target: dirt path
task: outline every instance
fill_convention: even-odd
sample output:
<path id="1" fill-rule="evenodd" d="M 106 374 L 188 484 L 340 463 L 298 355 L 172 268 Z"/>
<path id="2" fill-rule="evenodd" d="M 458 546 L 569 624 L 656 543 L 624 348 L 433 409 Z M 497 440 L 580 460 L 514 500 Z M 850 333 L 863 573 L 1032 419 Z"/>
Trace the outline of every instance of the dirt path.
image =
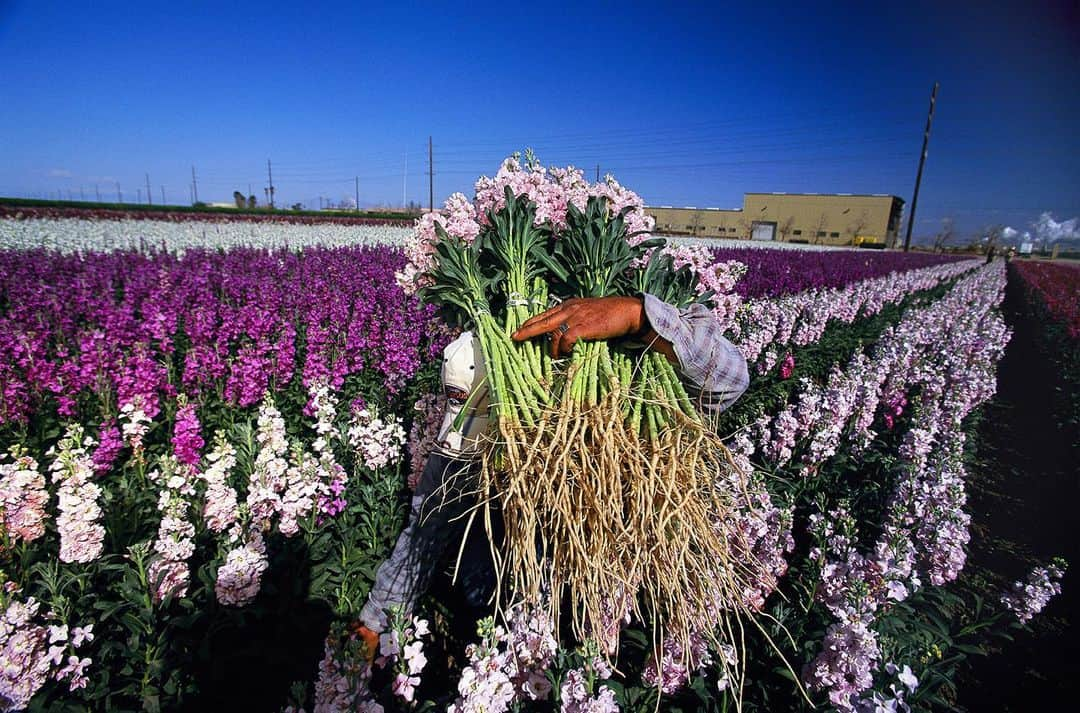
<path id="1" fill-rule="evenodd" d="M 1015 641 L 987 657 L 974 659 L 974 669 L 960 684 L 960 704 L 972 712 L 1058 710 L 1061 702 L 1074 709 L 1080 687 L 1080 633 L 1075 628 L 1080 619 L 1080 474 L 1077 448 L 1058 427 L 1052 397 L 1059 384 L 1055 368 L 1037 348 L 1038 326 L 1022 314 L 1022 293 L 1012 277 L 1007 290 L 1003 314 L 1015 332 L 999 367 L 997 397 L 989 404 L 980 428 L 979 464 L 974 470 L 970 498 L 973 523 L 969 564 L 977 577 L 987 577 L 1000 589 L 1056 555 L 1064 556 L 1072 566 L 1064 578 L 1063 591 L 1032 624 L 1033 631 L 1017 631 Z"/>

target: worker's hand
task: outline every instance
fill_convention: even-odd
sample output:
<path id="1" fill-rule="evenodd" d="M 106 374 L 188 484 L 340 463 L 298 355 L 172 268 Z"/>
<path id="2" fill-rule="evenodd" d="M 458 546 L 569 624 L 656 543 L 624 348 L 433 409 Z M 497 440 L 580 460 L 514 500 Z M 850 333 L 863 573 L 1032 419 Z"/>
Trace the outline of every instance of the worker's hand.
<path id="1" fill-rule="evenodd" d="M 521 341 L 547 333 L 552 336 L 552 357 L 569 354 L 578 339 L 593 340 L 611 339 L 626 336 L 640 336 L 649 329 L 642 299 L 634 297 L 612 296 L 597 298 L 577 298 L 568 300 L 526 321 L 512 336 L 514 340 Z"/>
<path id="2" fill-rule="evenodd" d="M 365 646 L 364 654 L 368 664 L 371 664 L 374 658 L 379 651 L 379 643 L 380 639 L 379 634 L 371 630 L 362 624 L 357 623 L 352 626 L 353 631 L 361 640 Z"/>

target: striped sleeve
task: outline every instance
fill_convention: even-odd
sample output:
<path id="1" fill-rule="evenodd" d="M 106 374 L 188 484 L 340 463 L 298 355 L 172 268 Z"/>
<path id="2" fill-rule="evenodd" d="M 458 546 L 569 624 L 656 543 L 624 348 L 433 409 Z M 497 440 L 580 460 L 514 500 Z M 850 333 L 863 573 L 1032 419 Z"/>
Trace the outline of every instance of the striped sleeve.
<path id="1" fill-rule="evenodd" d="M 705 305 L 695 304 L 686 309 L 680 309 L 664 302 L 653 295 L 645 294 L 643 298 L 646 315 L 653 329 L 662 337 L 671 343 L 679 362 L 679 368 L 683 379 L 699 399 L 705 409 L 717 413 L 732 406 L 749 385 L 749 377 L 745 358 L 737 348 L 721 334 L 721 324 Z"/>

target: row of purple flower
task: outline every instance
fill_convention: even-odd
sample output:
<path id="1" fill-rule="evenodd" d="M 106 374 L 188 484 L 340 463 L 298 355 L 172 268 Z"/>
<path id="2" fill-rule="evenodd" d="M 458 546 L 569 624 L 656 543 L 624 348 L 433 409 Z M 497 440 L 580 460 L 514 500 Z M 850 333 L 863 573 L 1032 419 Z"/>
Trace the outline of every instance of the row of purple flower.
<path id="1" fill-rule="evenodd" d="M 137 402 L 152 419 L 165 398 L 181 391 L 191 396 L 215 392 L 230 404 L 246 407 L 257 403 L 266 390 L 286 385 L 299 375 L 305 387 L 320 381 L 339 389 L 347 376 L 369 370 L 383 379 L 387 393 L 396 393 L 423 365 L 439 354 L 444 342 L 434 309 L 404 295 L 392 278 L 403 262 L 400 252 L 386 248 L 312 249 L 301 254 L 244 250 L 221 253 L 198 251 L 184 255 L 127 253 L 66 256 L 41 252 L 0 252 L 0 424 L 24 424 L 55 409 L 60 417 L 114 416 L 123 405 Z M 79 398 L 96 397 L 99 414 L 78 413 Z"/>

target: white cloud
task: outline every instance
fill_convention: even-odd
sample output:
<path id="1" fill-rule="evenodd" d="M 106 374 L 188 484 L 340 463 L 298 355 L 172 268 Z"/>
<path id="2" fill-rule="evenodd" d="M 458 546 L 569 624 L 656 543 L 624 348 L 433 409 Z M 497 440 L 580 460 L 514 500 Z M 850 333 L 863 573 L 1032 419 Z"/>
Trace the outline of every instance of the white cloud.
<path id="1" fill-rule="evenodd" d="M 1051 244 L 1061 240 L 1080 239 L 1080 219 L 1074 218 L 1059 222 L 1054 220 L 1050 212 L 1044 212 L 1032 225 L 1036 238 Z"/>
<path id="2" fill-rule="evenodd" d="M 69 178 L 73 177 L 73 173 L 67 169 L 53 168 L 48 171 L 47 176 L 54 178 Z"/>

